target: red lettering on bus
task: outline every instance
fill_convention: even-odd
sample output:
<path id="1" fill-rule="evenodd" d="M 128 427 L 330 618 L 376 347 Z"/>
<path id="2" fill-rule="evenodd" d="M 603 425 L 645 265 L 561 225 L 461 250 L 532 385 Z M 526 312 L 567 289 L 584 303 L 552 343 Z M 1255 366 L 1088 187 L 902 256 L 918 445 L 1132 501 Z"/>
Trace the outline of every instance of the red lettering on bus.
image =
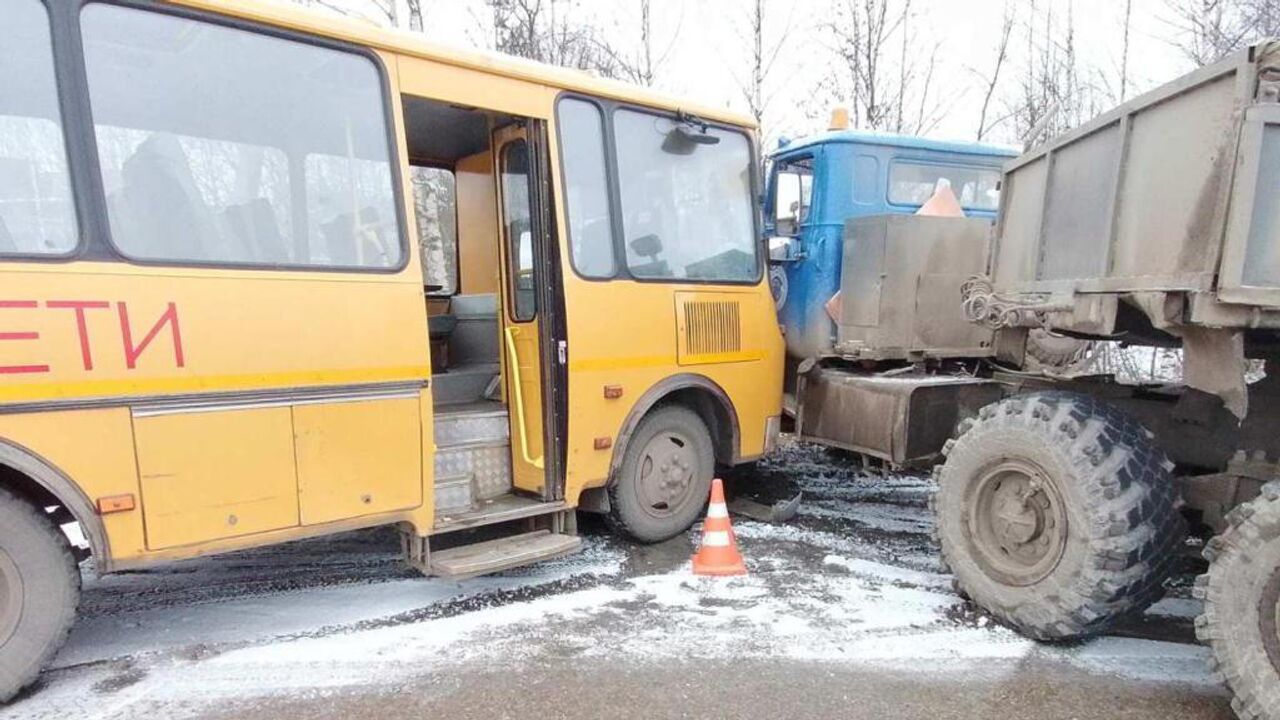
<path id="1" fill-rule="evenodd" d="M 50 367 L 46 364 L 31 364 L 27 365 L 8 365 L 0 366 L 0 374 L 46 373 L 50 371 Z M 32 331 L 11 331 L 9 332 L 0 332 L 0 340 L 35 340 L 39 338 L 39 333 Z M 32 309 L 38 307 L 38 303 L 34 301 L 18 300 L 0 300 L 0 309 Z"/>
<path id="2" fill-rule="evenodd" d="M 83 366 L 84 370 L 93 370 L 93 363 L 85 311 L 89 309 L 109 309 L 109 303 L 105 301 L 47 301 L 45 306 L 55 309 L 70 309 L 74 310 Z"/>
<path id="3" fill-rule="evenodd" d="M 136 368 L 138 358 L 161 331 L 166 324 L 170 326 L 175 360 L 177 367 L 184 367 L 185 363 L 176 304 L 172 302 L 167 303 L 167 308 L 139 343 L 135 346 L 132 339 L 132 334 L 126 302 L 117 302 L 118 311 L 127 368 L 132 369 Z"/>

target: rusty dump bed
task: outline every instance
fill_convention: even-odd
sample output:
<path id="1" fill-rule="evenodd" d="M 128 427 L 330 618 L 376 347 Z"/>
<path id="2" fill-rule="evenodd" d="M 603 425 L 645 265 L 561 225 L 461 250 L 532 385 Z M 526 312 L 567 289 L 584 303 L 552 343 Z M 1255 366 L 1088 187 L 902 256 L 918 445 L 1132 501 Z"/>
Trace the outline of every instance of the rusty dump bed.
<path id="1" fill-rule="evenodd" d="M 1043 324 L 1084 333 L 1109 334 L 1115 330 L 1117 310 L 1122 303 L 1143 311 L 1156 329 L 1184 325 L 1280 328 L 1280 41 L 1273 40 L 1237 53 L 1128 102 L 1084 126 L 1014 160 L 1005 169 L 1002 203 L 989 282 L 966 288 L 966 312 L 993 325 L 1033 326 Z"/>

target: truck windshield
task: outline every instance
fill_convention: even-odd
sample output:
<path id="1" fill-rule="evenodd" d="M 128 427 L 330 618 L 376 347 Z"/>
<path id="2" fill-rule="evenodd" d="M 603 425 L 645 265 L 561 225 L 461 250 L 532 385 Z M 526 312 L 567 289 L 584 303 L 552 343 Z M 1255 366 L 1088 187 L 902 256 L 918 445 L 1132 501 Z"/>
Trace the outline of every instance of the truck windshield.
<path id="1" fill-rule="evenodd" d="M 716 140 L 710 143 L 692 143 L 681 139 L 675 119 L 621 108 L 614 116 L 621 204 L 628 266 L 634 278 L 738 282 L 757 280 L 759 264 L 756 250 L 752 195 L 752 165 L 749 141 L 741 132 L 709 128 L 706 133 Z"/>
<path id="2" fill-rule="evenodd" d="M 0 31 L 0 254 L 41 255 L 67 254 L 76 247 L 78 233 L 71 197 L 70 182 L 56 92 L 48 15 L 43 4 L 35 0 L 21 0 L 5 5 L 5 20 Z"/>
<path id="3" fill-rule="evenodd" d="M 962 207 L 970 209 L 993 211 L 999 207 L 999 194 L 1000 170 L 993 168 L 964 167 L 936 164 L 896 161 L 891 164 L 889 182 L 889 202 L 896 205 L 923 205 L 933 194 L 940 179 L 949 180 L 951 187 Z"/>

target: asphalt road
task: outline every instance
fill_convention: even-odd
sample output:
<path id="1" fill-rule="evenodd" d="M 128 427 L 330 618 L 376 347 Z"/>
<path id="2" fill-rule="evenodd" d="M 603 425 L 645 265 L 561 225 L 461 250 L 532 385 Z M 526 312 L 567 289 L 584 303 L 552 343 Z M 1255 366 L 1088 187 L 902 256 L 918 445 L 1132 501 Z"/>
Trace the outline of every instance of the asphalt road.
<path id="1" fill-rule="evenodd" d="M 465 666 L 447 676 L 425 678 L 385 692 L 344 691 L 322 696 L 239 703 L 202 713 L 201 718 L 324 720 L 385 720 L 434 716 L 458 720 L 492 720 L 496 718 L 742 718 L 825 718 L 848 720 L 1040 720 L 1131 719 L 1228 720 L 1234 717 L 1223 697 L 1183 688 L 1130 682 L 1084 672 L 1052 662 L 994 663 L 975 673 L 934 669 L 927 673 L 805 662 L 755 661 L 685 661 L 659 665 L 623 662 L 602 664 L 562 661 L 530 667 Z"/>
<path id="2" fill-rule="evenodd" d="M 86 566 L 83 612 L 66 647 L 38 685 L 0 712 L 2 720 L 165 718 L 517 718 L 533 717 L 754 718 L 1150 718 L 1231 718 L 1228 701 L 1208 672 L 1206 651 L 1193 642 L 1192 619 L 1199 609 L 1187 589 L 1199 567 L 1190 559 L 1167 599 L 1111 636 L 1080 646 L 1038 646 L 1001 627 L 953 594 L 930 537 L 927 477 L 873 475 L 815 448 L 791 447 L 762 466 L 732 479 L 735 488 L 766 500 L 804 490 L 802 513 L 784 526 L 734 519 L 751 575 L 731 580 L 695 578 L 687 570 L 697 531 L 658 546 L 635 546 L 612 537 L 600 522 L 583 521 L 586 551 L 572 557 L 493 577 L 456 582 L 420 578 L 400 564 L 395 533 L 375 530 L 186 562 L 151 571 L 96 578 Z"/>

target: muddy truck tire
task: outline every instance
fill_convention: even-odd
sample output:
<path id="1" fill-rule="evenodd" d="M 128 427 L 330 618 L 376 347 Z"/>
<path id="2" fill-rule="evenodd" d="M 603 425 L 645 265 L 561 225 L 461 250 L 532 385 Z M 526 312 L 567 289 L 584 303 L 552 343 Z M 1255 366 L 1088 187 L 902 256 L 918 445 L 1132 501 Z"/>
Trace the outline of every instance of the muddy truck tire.
<path id="1" fill-rule="evenodd" d="M 1016 396 L 982 408 L 979 417 L 963 421 L 958 437 L 947 444 L 944 463 L 934 471 L 939 484 L 932 502 L 943 559 L 955 575 L 957 590 L 1000 621 L 1039 641 L 1086 638 L 1104 631 L 1123 616 L 1143 610 L 1162 596 L 1164 583 L 1176 563 L 1184 531 L 1166 456 L 1151 443 L 1149 434 L 1138 422 L 1092 397 L 1057 392 Z"/>
<path id="2" fill-rule="evenodd" d="M 80 574 L 66 537 L 43 512 L 10 492 L 0 489 L 0 704 L 7 702 L 33 681 L 62 645 L 74 620 L 80 593 Z"/>
<path id="3" fill-rule="evenodd" d="M 1197 579 L 1195 595 L 1204 601 L 1204 612 L 1196 621 L 1196 636 L 1212 649 L 1214 669 L 1232 692 L 1232 707 L 1241 720 L 1269 720 L 1280 717 L 1280 533 L 1280 482 L 1272 482 L 1264 487 L 1260 497 L 1234 510 L 1228 515 L 1228 528 L 1206 546 L 1205 557 L 1210 561 L 1209 572 Z"/>
<path id="4" fill-rule="evenodd" d="M 715 467 L 714 445 L 709 431 L 698 414 L 682 406 L 664 406 L 652 411 L 642 419 L 628 443 L 615 481 L 609 487 L 610 510 L 607 519 L 615 531 L 640 542 L 651 543 L 670 539 L 691 527 L 707 503 Z"/>

